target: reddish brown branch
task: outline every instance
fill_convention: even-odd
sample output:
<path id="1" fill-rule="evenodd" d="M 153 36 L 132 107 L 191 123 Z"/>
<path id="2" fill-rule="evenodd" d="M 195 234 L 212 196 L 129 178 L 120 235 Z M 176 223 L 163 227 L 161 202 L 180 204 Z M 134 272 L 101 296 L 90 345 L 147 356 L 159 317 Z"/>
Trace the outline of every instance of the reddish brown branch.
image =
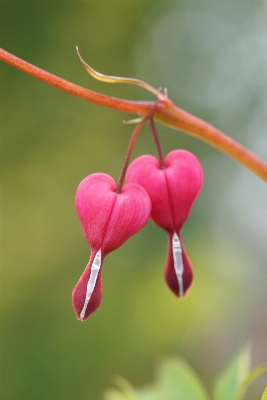
<path id="1" fill-rule="evenodd" d="M 135 114 L 140 112 L 140 107 L 147 115 L 150 111 L 152 102 L 141 102 L 129 101 L 116 98 L 98 93 L 68 81 L 31 64 L 15 56 L 0 48 L 0 59 L 18 69 L 34 77 L 60 89 L 83 99 L 94 103 L 100 105 L 117 110 L 121 110 L 121 111 Z"/>
<path id="2" fill-rule="evenodd" d="M 243 165 L 262 179 L 267 182 L 267 164 L 237 142 L 213 126 L 190 114 L 174 105 L 168 98 L 155 105 L 154 112 L 155 119 L 171 128 L 176 129 L 189 134 L 205 142 L 223 152 Z M 65 80 L 41 69 L 15 56 L 0 48 L 0 60 L 1 60 L 19 69 L 24 72 L 45 82 L 69 93 L 86 100 L 100 105 L 125 112 L 143 115 L 149 115 L 155 102 L 149 102 L 129 101 L 112 97 L 95 92 Z"/>

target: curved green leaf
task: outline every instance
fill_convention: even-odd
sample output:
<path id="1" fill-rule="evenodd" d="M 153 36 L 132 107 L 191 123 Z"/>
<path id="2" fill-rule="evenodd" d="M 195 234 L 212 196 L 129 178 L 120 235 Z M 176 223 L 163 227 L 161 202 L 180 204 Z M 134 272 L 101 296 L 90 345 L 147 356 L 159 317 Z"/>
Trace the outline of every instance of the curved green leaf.
<path id="1" fill-rule="evenodd" d="M 245 391 L 252 381 L 258 377 L 262 373 L 267 371 L 267 364 L 264 364 L 260 365 L 255 368 L 248 374 L 243 383 L 237 392 L 235 396 L 234 400 L 241 400 L 243 396 Z"/>
<path id="2" fill-rule="evenodd" d="M 261 400 L 267 400 L 267 385 L 262 396 Z"/>
<path id="3" fill-rule="evenodd" d="M 111 389 L 107 390 L 104 394 L 104 400 L 141 400 L 137 393 L 131 384 L 125 379 L 120 376 L 116 376 L 118 377 L 115 377 L 114 382 L 118 388 L 119 389 Z"/>
<path id="4" fill-rule="evenodd" d="M 249 372 L 249 350 L 247 346 L 238 353 L 222 373 L 219 377 L 215 386 L 215 400 L 234 400 L 237 392 L 244 381 L 246 377 Z"/>
<path id="5" fill-rule="evenodd" d="M 138 392 L 142 400 L 210 400 L 201 381 L 191 367 L 183 360 L 174 358 L 169 358 L 163 360 L 159 367 L 157 375 L 156 384 Z"/>

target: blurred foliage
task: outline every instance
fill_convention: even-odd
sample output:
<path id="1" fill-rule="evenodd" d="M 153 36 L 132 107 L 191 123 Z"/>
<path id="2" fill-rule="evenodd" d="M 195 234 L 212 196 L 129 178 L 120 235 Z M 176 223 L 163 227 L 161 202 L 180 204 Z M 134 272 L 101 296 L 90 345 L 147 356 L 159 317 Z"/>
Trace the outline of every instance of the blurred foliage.
<path id="1" fill-rule="evenodd" d="M 267 398 L 267 385 L 262 396 L 261 400 L 266 400 Z"/>
<path id="2" fill-rule="evenodd" d="M 178 146 L 187 149 L 198 155 L 204 168 L 205 185 L 183 230 L 183 237 L 195 271 L 195 282 L 186 300 L 177 301 L 165 286 L 162 276 L 166 249 L 166 235 L 151 223 L 105 260 L 103 275 L 103 299 L 100 309 L 84 324 L 76 320 L 71 307 L 71 292 L 88 260 L 89 252 L 74 207 L 75 190 L 81 180 L 90 173 L 100 171 L 118 178 L 132 127 L 121 124 L 121 120 L 134 117 L 87 103 L 47 85 L 1 62 L 1 295 L 2 397 L 6 400 L 50 399 L 98 399 L 114 374 L 121 374 L 138 386 L 151 379 L 152 364 L 162 354 L 178 354 L 187 359 L 210 390 L 215 377 L 222 366 L 242 341 L 249 337 L 252 343 L 253 365 L 267 360 L 266 238 L 267 234 L 266 185 L 234 162 L 196 139 L 161 126 L 157 127 L 165 153 Z M 87 62 L 101 72 L 112 75 L 138 77 L 156 86 L 168 87 L 170 97 L 180 106 L 220 128 L 267 160 L 266 125 L 266 69 L 267 7 L 266 2 L 107 0 L 22 1 L 0 0 L 1 46 L 13 54 L 64 78 L 97 91 L 128 99 L 153 99 L 152 95 L 130 85 L 110 85 L 94 81 L 84 70 L 75 53 L 76 44 Z M 133 155 L 156 153 L 149 129 L 145 126 L 138 139 Z M 260 380 L 247 392 L 250 400 L 259 399 L 267 382 Z"/>
<path id="3" fill-rule="evenodd" d="M 155 383 L 144 388 L 136 390 L 126 381 L 121 378 L 117 377 L 116 382 L 119 389 L 109 389 L 104 396 L 104 400 L 200 400 L 209 400 L 210 398 L 201 382 L 196 374 L 186 362 L 178 358 L 169 357 L 162 360 L 158 367 Z M 249 362 L 250 360 L 249 349 L 246 345 L 234 358 L 228 366 L 220 374 L 215 386 L 215 391 L 214 400 L 242 400 L 245 392 L 249 384 L 261 374 L 267 371 L 267 364 L 260 366 L 249 372 Z"/>

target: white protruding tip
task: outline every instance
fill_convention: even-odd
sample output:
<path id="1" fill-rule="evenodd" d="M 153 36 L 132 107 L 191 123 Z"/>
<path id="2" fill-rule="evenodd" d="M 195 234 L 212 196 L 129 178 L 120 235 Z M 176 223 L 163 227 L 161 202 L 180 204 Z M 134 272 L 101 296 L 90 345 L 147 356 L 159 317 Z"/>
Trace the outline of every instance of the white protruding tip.
<path id="1" fill-rule="evenodd" d="M 172 250 L 174 263 L 174 267 L 177 278 L 179 289 L 179 297 L 183 297 L 184 295 L 183 281 L 182 276 L 183 276 L 184 268 L 182 256 L 182 248 L 181 243 L 179 237 L 175 231 L 172 238 Z"/>
<path id="2" fill-rule="evenodd" d="M 85 300 L 84 305 L 80 314 L 80 319 L 83 320 L 88 304 L 95 287 L 98 275 L 101 265 L 101 248 L 96 254 L 93 261 L 90 273 L 90 276 L 87 285 L 86 297 Z"/>

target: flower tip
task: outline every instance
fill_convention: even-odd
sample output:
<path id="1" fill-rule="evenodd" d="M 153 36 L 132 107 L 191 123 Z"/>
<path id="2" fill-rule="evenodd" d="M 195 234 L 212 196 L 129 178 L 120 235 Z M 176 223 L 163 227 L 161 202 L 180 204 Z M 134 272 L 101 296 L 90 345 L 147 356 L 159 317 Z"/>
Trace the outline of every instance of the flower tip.
<path id="1" fill-rule="evenodd" d="M 82 322 L 89 318 L 99 307 L 102 299 L 102 287 L 101 264 L 101 252 L 100 250 L 93 256 L 91 256 L 90 260 L 77 284 L 74 289 L 72 295 L 72 303 L 75 314 L 77 319 L 82 321 Z"/>
<path id="2" fill-rule="evenodd" d="M 182 241 L 180 235 L 174 232 L 173 234 L 169 234 L 168 242 L 168 246 L 167 257 L 165 268 L 165 279 L 166 283 L 169 288 L 174 294 L 178 298 L 185 298 L 191 286 L 193 281 L 193 272 L 191 264 L 186 252 Z"/>
<path id="3" fill-rule="evenodd" d="M 72 305 L 77 319 L 83 322 L 87 320 L 99 307 L 101 303 L 102 296 L 102 292 L 101 288 L 94 290 L 94 292 L 89 302 L 85 305 L 86 301 L 86 297 L 80 295 L 81 289 L 80 291 L 79 285 L 79 281 L 73 291 L 72 298 Z"/>

